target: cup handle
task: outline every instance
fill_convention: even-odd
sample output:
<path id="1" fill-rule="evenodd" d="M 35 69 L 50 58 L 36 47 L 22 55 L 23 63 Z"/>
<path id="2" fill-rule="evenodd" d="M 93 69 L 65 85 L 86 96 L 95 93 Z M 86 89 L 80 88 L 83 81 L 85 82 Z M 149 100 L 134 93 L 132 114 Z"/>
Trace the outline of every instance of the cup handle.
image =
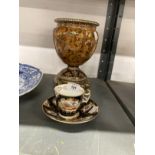
<path id="1" fill-rule="evenodd" d="M 86 103 L 85 104 L 89 101 L 90 97 L 90 93 L 91 94 L 89 89 L 85 90 L 88 91 L 84 93 L 82 97 L 82 103 Z"/>
<path id="2" fill-rule="evenodd" d="M 56 103 L 57 108 L 58 108 L 58 104 L 59 96 L 60 96 L 58 92 L 55 91 L 55 95 Z"/>

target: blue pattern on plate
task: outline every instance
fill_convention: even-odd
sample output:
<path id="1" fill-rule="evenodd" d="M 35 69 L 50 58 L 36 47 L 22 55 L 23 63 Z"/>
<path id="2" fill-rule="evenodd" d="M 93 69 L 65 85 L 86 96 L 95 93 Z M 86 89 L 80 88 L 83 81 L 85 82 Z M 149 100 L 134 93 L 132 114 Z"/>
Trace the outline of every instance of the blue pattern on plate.
<path id="1" fill-rule="evenodd" d="M 35 88 L 37 87 L 41 80 L 43 75 L 41 71 L 38 69 L 32 66 L 24 64 L 19 64 L 19 96 L 21 96 L 31 91 Z"/>

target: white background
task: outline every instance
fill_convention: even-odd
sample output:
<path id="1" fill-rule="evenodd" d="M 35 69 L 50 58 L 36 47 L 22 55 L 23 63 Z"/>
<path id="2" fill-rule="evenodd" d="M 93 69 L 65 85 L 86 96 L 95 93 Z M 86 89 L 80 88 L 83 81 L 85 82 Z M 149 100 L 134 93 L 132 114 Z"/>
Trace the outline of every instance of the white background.
<path id="1" fill-rule="evenodd" d="M 27 46 L 20 46 L 19 51 L 19 62 L 22 63 L 29 64 L 39 68 L 43 73 L 52 74 L 57 74 L 61 70 L 66 67 L 66 66 L 58 56 L 55 50 L 56 49 L 50 48 L 37 47 Z M 135 74 L 134 76 L 135 70 L 135 58 L 133 57 L 126 56 L 116 55 L 114 63 L 114 65 L 112 73 L 111 80 L 127 82 L 135 83 Z M 96 51 L 93 55 L 87 62 L 80 66 L 81 69 L 85 72 L 88 77 L 97 77 L 99 61 L 100 57 L 100 53 L 96 53 Z"/>

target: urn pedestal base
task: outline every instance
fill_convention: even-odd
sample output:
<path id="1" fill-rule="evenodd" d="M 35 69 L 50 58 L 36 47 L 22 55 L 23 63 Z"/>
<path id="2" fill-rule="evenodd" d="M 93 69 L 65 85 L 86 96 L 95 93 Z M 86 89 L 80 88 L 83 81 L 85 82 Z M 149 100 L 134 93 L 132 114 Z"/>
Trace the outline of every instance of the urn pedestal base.
<path id="1" fill-rule="evenodd" d="M 58 73 L 54 81 L 55 83 L 55 85 L 65 84 L 69 82 L 73 82 L 79 84 L 83 89 L 84 87 L 84 89 L 86 93 L 90 92 L 90 85 L 88 79 L 86 75 L 83 71 L 78 68 L 80 67 L 68 67 L 62 70 L 62 71 Z"/>

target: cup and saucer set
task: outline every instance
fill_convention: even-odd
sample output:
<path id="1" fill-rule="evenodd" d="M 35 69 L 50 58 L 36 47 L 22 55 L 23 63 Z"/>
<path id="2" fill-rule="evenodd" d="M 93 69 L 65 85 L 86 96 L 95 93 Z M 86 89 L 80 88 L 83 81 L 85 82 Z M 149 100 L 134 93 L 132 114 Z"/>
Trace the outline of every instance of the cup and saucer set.
<path id="1" fill-rule="evenodd" d="M 80 124 L 88 122 L 92 120 L 97 116 L 98 112 L 98 106 L 94 101 L 90 99 L 90 95 L 89 91 L 87 94 L 85 91 L 80 85 L 75 83 L 69 82 L 70 83 L 58 85 L 54 88 L 55 96 L 52 97 L 46 100 L 42 105 L 42 109 L 45 115 L 51 119 L 62 123 L 71 124 Z"/>

